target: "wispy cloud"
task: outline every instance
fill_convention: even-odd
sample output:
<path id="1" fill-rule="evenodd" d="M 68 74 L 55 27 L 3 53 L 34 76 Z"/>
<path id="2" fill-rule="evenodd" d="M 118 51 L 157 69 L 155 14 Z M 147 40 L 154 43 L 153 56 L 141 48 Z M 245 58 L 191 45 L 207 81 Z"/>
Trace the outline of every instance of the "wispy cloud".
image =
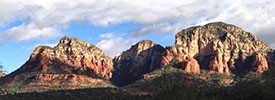
<path id="1" fill-rule="evenodd" d="M 168 23 L 162 23 L 160 24 L 155 24 L 144 28 L 136 29 L 132 30 L 128 32 L 127 36 L 139 37 L 151 35 L 160 34 L 168 34 L 175 33 L 179 31 L 180 31 L 179 28 L 180 24 L 172 25 L 171 25 Z"/>
<path id="2" fill-rule="evenodd" d="M 56 29 L 51 27 L 47 27 L 39 28 L 33 24 L 28 24 L 26 25 L 25 24 L 15 27 L 12 28 L 5 32 L 0 34 L 0 40 L 11 41 L 20 41 L 37 40 L 47 40 L 47 39 L 56 37 L 60 35 Z"/>
<path id="3" fill-rule="evenodd" d="M 59 43 L 49 43 L 45 42 L 47 43 L 34 44 L 33 46 L 27 47 L 24 46 L 20 49 L 25 50 L 29 50 L 33 51 L 36 47 L 41 46 L 48 46 L 53 48 L 54 47 Z"/>

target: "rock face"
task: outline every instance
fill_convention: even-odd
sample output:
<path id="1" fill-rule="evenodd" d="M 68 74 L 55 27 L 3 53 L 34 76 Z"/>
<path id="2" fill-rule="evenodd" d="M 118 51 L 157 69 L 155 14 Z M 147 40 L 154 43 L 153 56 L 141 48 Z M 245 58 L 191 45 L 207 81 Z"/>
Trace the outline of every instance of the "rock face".
<path id="1" fill-rule="evenodd" d="M 161 46 L 152 42 L 152 41 L 147 40 L 143 40 L 138 43 L 130 48 L 130 49 L 122 53 L 114 58 L 114 68 L 116 69 L 114 73 L 114 78 L 112 79 L 116 85 L 125 85 L 133 82 L 138 79 L 142 78 L 142 75 L 146 73 L 150 72 L 160 67 L 160 65 L 162 57 L 163 56 L 165 55 L 165 49 Z"/>
<path id="2" fill-rule="evenodd" d="M 181 66 L 183 66 L 185 71 L 190 73 L 191 72 L 195 73 L 200 74 L 200 66 L 198 62 L 193 58 L 192 57 L 188 57 L 183 60 L 183 65 Z"/>
<path id="3" fill-rule="evenodd" d="M 4 77 L 6 74 L 2 71 L 0 71 L 0 77 Z"/>
<path id="4" fill-rule="evenodd" d="M 90 76 L 96 76 L 103 77 L 107 79 L 111 78 L 112 77 L 113 63 L 111 58 L 107 57 L 103 51 L 96 47 L 90 44 L 75 38 L 73 38 L 63 37 L 57 46 L 53 48 L 43 46 L 37 47 L 33 53 L 32 53 L 30 58 L 28 62 L 25 64 L 18 70 L 14 73 L 21 73 L 25 70 L 29 70 L 47 73 L 56 73 L 63 72 L 71 74 L 84 74 Z"/>
<path id="5" fill-rule="evenodd" d="M 262 74 L 263 72 L 268 70 L 268 64 L 267 60 L 263 54 L 257 54 L 253 57 L 255 57 L 253 65 L 256 66 L 257 69 L 256 72 Z"/>
<path id="6" fill-rule="evenodd" d="M 37 47 L 31 55 L 30 58 L 23 66 L 3 79 L 6 83 L 1 82 L 3 88 L 7 88 L 12 87 L 17 85 L 15 84 L 22 84 L 18 86 L 33 88 L 35 86 L 46 86 L 45 84 L 49 85 L 47 89 L 53 89 L 59 87 L 81 88 L 82 87 L 91 86 L 91 84 L 97 84 L 102 82 L 102 84 L 109 83 L 105 80 L 112 78 L 113 64 L 112 59 L 105 55 L 103 51 L 96 47 L 91 44 L 85 42 L 78 39 L 74 38 L 63 37 L 60 41 L 58 45 L 53 48 L 44 46 Z M 63 84 L 63 80 L 64 81 L 68 82 Z M 31 85 L 35 83 L 37 85 Z"/>
<path id="7" fill-rule="evenodd" d="M 265 55 L 269 52 L 272 52 L 272 49 L 264 43 L 256 38 L 252 33 L 246 32 L 239 28 L 235 26 L 227 24 L 220 22 L 215 22 L 217 23 L 212 23 L 202 26 L 193 27 L 183 30 L 176 35 L 176 41 L 175 46 L 171 47 L 167 47 L 166 54 L 163 58 L 162 65 L 168 65 L 170 61 L 175 58 L 182 61 L 187 56 L 194 58 L 199 62 L 201 69 L 209 69 L 215 72 L 220 73 L 224 73 L 230 75 L 232 71 L 240 69 L 250 69 L 248 68 L 239 68 L 242 66 L 249 66 L 257 68 L 255 72 L 260 73 L 267 70 L 268 68 L 267 60 Z M 256 54 L 264 54 L 262 55 L 254 55 Z M 196 72 L 197 70 L 193 70 Z"/>

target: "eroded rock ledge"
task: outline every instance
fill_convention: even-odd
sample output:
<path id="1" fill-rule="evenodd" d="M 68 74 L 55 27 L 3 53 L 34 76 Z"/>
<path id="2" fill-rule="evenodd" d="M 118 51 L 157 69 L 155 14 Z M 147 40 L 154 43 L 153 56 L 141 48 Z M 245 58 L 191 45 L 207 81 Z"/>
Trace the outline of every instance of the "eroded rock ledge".
<path id="1" fill-rule="evenodd" d="M 248 63 L 249 63 L 250 67 L 255 67 L 257 73 L 262 73 L 268 69 L 268 64 L 266 58 L 267 53 L 273 51 L 270 47 L 261 41 L 256 38 L 256 36 L 251 33 L 245 31 L 233 25 L 227 24 L 220 22 L 215 22 L 217 23 L 212 23 L 202 26 L 193 27 L 183 30 L 176 35 L 176 41 L 175 46 L 169 47 L 166 48 L 166 54 L 162 61 L 162 65 L 168 65 L 170 61 L 174 58 L 180 58 L 179 60 L 185 60 L 181 58 L 184 58 L 188 57 L 195 58 L 199 63 L 201 68 L 205 69 L 209 69 L 215 72 L 220 73 L 224 73 L 230 75 L 232 70 L 238 70 L 238 66 L 239 67 Z M 200 69 L 198 68 L 192 68 L 197 70 L 189 71 L 198 73 Z"/>

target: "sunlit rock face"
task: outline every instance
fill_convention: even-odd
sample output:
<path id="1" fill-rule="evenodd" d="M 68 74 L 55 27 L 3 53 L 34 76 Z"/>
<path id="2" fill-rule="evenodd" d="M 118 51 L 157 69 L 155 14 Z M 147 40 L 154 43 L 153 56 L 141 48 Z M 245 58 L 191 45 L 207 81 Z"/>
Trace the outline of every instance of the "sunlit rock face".
<path id="1" fill-rule="evenodd" d="M 165 55 L 165 48 L 151 41 L 147 40 L 143 40 L 134 45 L 128 50 L 122 53 L 114 58 L 114 68 L 115 66 L 114 78 L 111 80 L 114 80 L 114 83 L 118 85 L 123 85 L 128 84 L 135 81 L 136 80 L 142 78 L 143 74 L 150 72 L 160 67 L 160 65 L 162 57 L 163 56 Z"/>
<path id="2" fill-rule="evenodd" d="M 197 60 L 191 57 L 188 57 L 184 59 L 182 65 L 183 69 L 187 72 L 191 73 L 195 73 L 200 74 L 200 67 L 199 63 L 196 61 Z"/>
<path id="3" fill-rule="evenodd" d="M 111 58 L 105 55 L 103 51 L 93 45 L 75 38 L 63 37 L 60 41 L 58 45 L 52 48 L 45 46 L 41 46 L 37 47 L 31 55 L 29 60 L 21 67 L 15 71 L 3 78 L 2 77 L 1 86 L 4 91 L 9 91 L 10 88 L 18 88 L 22 92 L 31 91 L 29 90 L 35 91 L 57 89 L 69 89 L 84 88 L 98 86 L 97 83 L 101 86 L 107 86 L 112 83 L 106 81 L 112 77 L 113 66 L 113 62 Z"/>
<path id="4" fill-rule="evenodd" d="M 151 41 L 142 41 L 133 46 L 128 50 L 122 53 L 118 56 L 114 58 L 114 66 L 115 70 L 113 79 L 115 83 L 122 84 L 130 84 L 126 82 L 131 82 L 141 78 L 143 74 L 150 72 L 161 66 L 167 66 L 167 65 L 185 70 L 185 72 L 194 73 L 200 74 L 202 69 L 206 69 L 211 73 L 216 73 L 228 75 L 235 74 L 245 74 L 249 72 L 253 72 L 261 74 L 265 71 L 267 71 L 269 66 L 268 62 L 272 62 L 272 57 L 269 57 L 270 53 L 275 52 L 270 47 L 261 41 L 256 38 L 256 36 L 251 33 L 245 31 L 233 25 L 227 24 L 220 22 L 216 22 L 202 26 L 198 26 L 185 29 L 180 32 L 176 34 L 176 40 L 175 45 L 164 48 L 156 44 Z M 157 76 L 144 75 L 143 78 L 146 79 Z"/>
<path id="5" fill-rule="evenodd" d="M 73 38 L 63 37 L 57 46 L 53 48 L 43 46 L 37 47 L 33 53 L 32 53 L 30 58 L 28 62 L 21 67 L 17 72 L 21 70 L 32 68 L 32 70 L 44 72 L 48 72 L 53 73 L 58 71 L 56 70 L 67 72 L 65 73 L 79 74 L 83 74 L 91 76 L 99 76 L 108 79 L 112 77 L 113 64 L 112 59 L 105 55 L 105 53 L 101 50 L 93 45 L 75 38 Z"/>
<path id="6" fill-rule="evenodd" d="M 270 47 L 261 41 L 256 38 L 256 36 L 251 33 L 245 31 L 233 25 L 227 24 L 220 22 L 212 23 L 202 26 L 198 26 L 185 29 L 180 32 L 176 34 L 176 39 L 175 46 L 169 47 L 166 48 L 166 54 L 162 61 L 162 65 L 168 65 L 170 61 L 174 58 L 178 58 L 183 61 L 186 57 L 186 56 L 194 58 L 199 62 L 201 69 L 209 69 L 213 71 L 218 73 L 230 75 L 232 71 L 240 69 L 244 69 L 238 67 L 244 67 L 241 65 L 250 65 L 251 69 L 256 68 L 255 72 L 262 73 L 268 69 L 268 64 L 266 58 L 267 53 L 274 51 Z M 200 70 L 193 70 L 196 72 Z"/>

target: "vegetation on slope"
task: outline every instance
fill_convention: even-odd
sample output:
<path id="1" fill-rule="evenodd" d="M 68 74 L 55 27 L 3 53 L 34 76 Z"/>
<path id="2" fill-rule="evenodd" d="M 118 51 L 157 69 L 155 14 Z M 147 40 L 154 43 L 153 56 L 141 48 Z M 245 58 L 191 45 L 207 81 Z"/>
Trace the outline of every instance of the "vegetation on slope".
<path id="1" fill-rule="evenodd" d="M 45 92 L 33 92 L 29 93 L 13 94 L 5 95 L 0 97 L 0 100 L 143 100 L 149 96 L 137 95 L 139 94 L 131 94 L 135 92 L 136 91 L 131 91 L 123 89 L 115 88 L 94 88 L 92 89 L 86 89 L 68 90 L 51 91 Z"/>
<path id="2" fill-rule="evenodd" d="M 270 69 L 261 76 L 258 76 L 254 74 L 248 74 L 242 77 L 236 76 L 225 76 L 217 74 L 208 74 L 208 72 L 203 70 L 200 74 L 185 73 L 183 70 L 167 66 L 163 66 L 159 69 L 144 75 L 160 75 L 157 77 L 146 79 L 142 79 L 132 84 L 125 87 L 109 88 L 92 88 L 88 89 L 66 90 L 62 90 L 43 92 L 36 92 L 15 94 L 3 95 L 0 98 L 0 100 L 40 100 L 49 100 L 47 99 L 56 100 L 120 100 L 273 100 L 275 97 L 275 66 L 271 64 Z M 234 79 L 236 82 L 229 84 L 221 84 L 218 80 L 222 79 Z M 205 79 L 200 77 L 205 77 L 209 77 Z"/>
<path id="3" fill-rule="evenodd" d="M 274 93 L 275 95 L 275 79 L 274 70 L 270 70 L 261 77 L 263 78 L 257 78 L 249 80 L 244 79 L 234 85 L 226 87 L 212 88 L 212 91 L 206 91 L 202 89 L 194 87 L 193 85 L 188 84 L 185 82 L 177 82 L 173 83 L 173 82 L 168 74 L 152 80 L 151 83 L 153 83 L 153 80 L 158 80 L 158 84 L 153 84 L 156 86 L 149 92 L 142 92 L 138 90 L 134 90 L 129 87 L 125 88 L 98 88 L 90 89 L 68 90 L 53 91 L 45 92 L 40 92 L 42 93 L 37 92 L 18 94 L 12 94 L 1 96 L 0 100 L 38 100 L 36 99 L 43 100 L 49 99 L 54 100 L 59 100 L 63 99 L 68 100 L 130 100 L 128 99 L 135 100 L 177 100 L 272 100 L 275 98 Z"/>

